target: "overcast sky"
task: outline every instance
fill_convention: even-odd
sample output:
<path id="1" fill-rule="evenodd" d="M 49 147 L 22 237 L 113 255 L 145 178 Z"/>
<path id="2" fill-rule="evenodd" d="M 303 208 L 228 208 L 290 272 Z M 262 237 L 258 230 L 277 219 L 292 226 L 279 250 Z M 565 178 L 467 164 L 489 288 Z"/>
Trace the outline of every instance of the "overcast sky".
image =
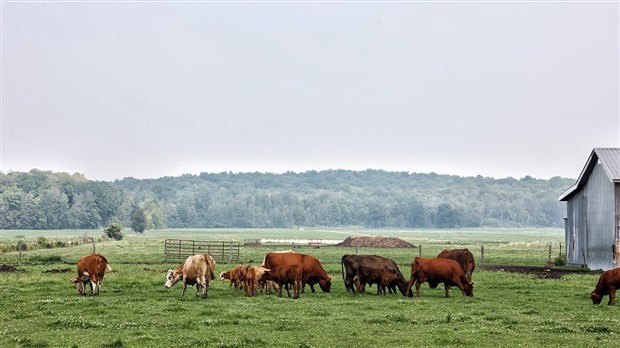
<path id="1" fill-rule="evenodd" d="M 619 3 L 615 2 L 504 2 L 316 3 L 306 2 L 270 3 L 208 3 L 2 2 L 1 172 L 37 169 L 84 174 L 88 179 L 154 178 L 204 172 L 274 172 L 334 169 L 363 169 L 500 177 L 577 177 L 593 147 L 620 147 Z"/>

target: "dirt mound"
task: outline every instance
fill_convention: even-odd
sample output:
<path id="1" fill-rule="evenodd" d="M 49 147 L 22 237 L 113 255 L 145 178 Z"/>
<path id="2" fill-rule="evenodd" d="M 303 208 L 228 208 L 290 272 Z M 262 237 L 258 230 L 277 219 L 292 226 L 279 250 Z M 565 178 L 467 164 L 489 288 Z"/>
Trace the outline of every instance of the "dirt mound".
<path id="1" fill-rule="evenodd" d="M 17 268 L 16 267 L 12 265 L 7 265 L 3 264 L 1 265 L 0 266 L 0 272 L 16 272 L 17 270 Z"/>
<path id="2" fill-rule="evenodd" d="M 353 247 L 369 247 L 392 248 L 417 248 L 414 244 L 410 243 L 398 238 L 392 237 L 369 237 L 364 236 L 360 237 L 347 237 L 343 242 L 336 244 L 336 246 Z"/>

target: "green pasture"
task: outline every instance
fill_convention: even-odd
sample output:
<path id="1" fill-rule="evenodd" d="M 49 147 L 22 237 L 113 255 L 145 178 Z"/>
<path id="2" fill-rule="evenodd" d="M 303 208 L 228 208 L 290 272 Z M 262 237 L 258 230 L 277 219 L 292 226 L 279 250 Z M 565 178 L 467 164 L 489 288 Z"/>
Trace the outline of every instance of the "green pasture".
<path id="1" fill-rule="evenodd" d="M 163 262 L 163 239 L 170 238 L 228 240 L 242 240 L 246 238 L 285 238 L 343 239 L 349 235 L 377 235 L 398 237 L 422 246 L 423 256 L 435 256 L 442 248 L 470 247 L 479 262 L 479 246 L 484 244 L 488 264 L 544 265 L 547 258 L 547 245 L 551 242 L 556 253 L 563 238 L 562 230 L 511 229 L 428 231 L 421 230 L 405 231 L 350 229 L 327 229 L 323 230 L 181 230 L 148 231 L 142 235 L 129 235 L 124 240 L 96 243 L 97 251 L 107 256 L 114 271 L 106 275 L 100 297 L 78 296 L 69 281 L 75 274 L 75 263 L 79 257 L 92 251 L 92 244 L 65 248 L 32 250 L 23 253 L 21 263 L 16 252 L 0 254 L 0 264 L 13 264 L 18 271 L 0 273 L 0 347 L 374 347 L 453 346 L 502 347 L 506 346 L 549 347 L 616 347 L 620 331 L 620 314 L 617 307 L 591 305 L 589 294 L 598 279 L 596 275 L 572 273 L 559 279 L 540 279 L 531 275 L 479 270 L 474 272 L 474 298 L 465 297 L 453 287 L 450 298 L 443 298 L 443 288 L 431 289 L 424 284 L 419 300 L 396 295 L 376 296 L 374 285 L 367 294 L 353 294 L 345 292 L 340 272 L 339 260 L 344 253 L 356 253 L 355 248 L 301 246 L 298 251 L 314 255 L 320 259 L 333 279 L 332 293 L 311 293 L 308 287 L 298 301 L 264 294 L 248 299 L 240 292 L 229 289 L 227 282 L 213 281 L 207 300 L 196 298 L 194 289 L 188 289 L 184 299 L 180 301 L 181 284 L 169 290 L 164 289 L 165 269 L 176 266 L 177 261 Z M 21 238 L 69 238 L 87 231 L 2 231 L 0 242 Z M 408 265 L 419 249 L 358 248 L 357 252 L 379 254 L 396 259 L 408 279 Z M 270 245 L 257 247 L 241 247 L 242 261 L 260 264 L 266 251 L 285 248 L 289 245 Z M 233 265 L 217 264 L 217 274 Z M 50 271 L 71 268 L 69 274 Z"/>

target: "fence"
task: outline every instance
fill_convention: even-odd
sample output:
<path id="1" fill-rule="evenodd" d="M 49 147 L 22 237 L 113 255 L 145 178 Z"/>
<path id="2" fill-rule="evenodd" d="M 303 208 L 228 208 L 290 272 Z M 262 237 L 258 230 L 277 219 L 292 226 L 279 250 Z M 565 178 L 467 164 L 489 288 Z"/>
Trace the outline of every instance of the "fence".
<path id="1" fill-rule="evenodd" d="M 171 239 L 166 239 L 164 245 L 164 258 L 166 262 L 170 259 L 179 260 L 183 260 L 192 255 L 204 253 L 208 254 L 220 263 L 228 263 L 239 262 L 240 258 L 240 242 L 220 241 L 202 241 Z"/>

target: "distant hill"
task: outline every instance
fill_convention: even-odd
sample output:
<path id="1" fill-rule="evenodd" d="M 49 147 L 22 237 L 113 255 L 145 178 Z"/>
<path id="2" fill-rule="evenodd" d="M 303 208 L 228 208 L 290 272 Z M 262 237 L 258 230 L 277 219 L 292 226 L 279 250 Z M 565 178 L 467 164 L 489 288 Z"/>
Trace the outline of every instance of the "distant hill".
<path id="1" fill-rule="evenodd" d="M 497 179 L 479 176 L 475 177 L 369 170 L 363 171 L 333 170 L 278 174 L 262 173 L 207 173 L 150 179 L 127 178 L 111 182 L 91 181 L 82 176 L 33 170 L 27 173 L 0 173 L 0 229 L 95 228 L 117 221 L 136 230 L 167 227 L 282 227 L 305 226 L 352 226 L 410 228 L 432 227 L 440 228 L 492 226 L 511 226 L 562 227 L 566 207 L 556 199 L 566 189 L 574 183 L 574 179 L 555 177 L 548 180 L 535 179 L 529 176 L 519 179 L 509 178 Z"/>

